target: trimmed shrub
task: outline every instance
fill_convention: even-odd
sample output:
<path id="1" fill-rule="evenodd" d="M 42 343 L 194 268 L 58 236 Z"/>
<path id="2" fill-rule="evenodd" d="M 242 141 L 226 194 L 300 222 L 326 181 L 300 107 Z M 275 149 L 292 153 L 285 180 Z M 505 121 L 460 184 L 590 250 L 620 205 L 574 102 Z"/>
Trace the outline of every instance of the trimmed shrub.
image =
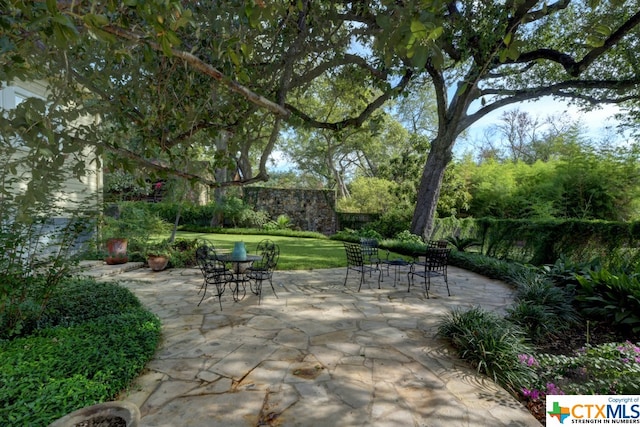
<path id="1" fill-rule="evenodd" d="M 138 299 L 127 289 L 112 283 L 98 283 L 91 279 L 68 280 L 55 291 L 36 329 L 30 335 L 0 342 L 0 418 L 4 421 L 3 426 L 47 425 L 57 418 L 82 407 L 114 399 L 118 393 L 127 388 L 153 355 L 161 336 L 161 324 L 157 317 L 142 307 Z"/>

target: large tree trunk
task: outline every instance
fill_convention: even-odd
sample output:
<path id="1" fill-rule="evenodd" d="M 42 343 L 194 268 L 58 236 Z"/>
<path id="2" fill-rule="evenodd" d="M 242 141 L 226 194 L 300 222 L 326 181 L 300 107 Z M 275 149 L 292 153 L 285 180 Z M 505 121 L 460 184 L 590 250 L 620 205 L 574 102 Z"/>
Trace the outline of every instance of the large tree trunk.
<path id="1" fill-rule="evenodd" d="M 430 239 L 433 229 L 433 222 L 435 217 L 437 204 L 441 187 L 442 181 L 446 167 L 452 158 L 452 148 L 455 141 L 455 136 L 452 132 L 448 132 L 443 135 L 439 135 L 433 140 L 431 148 L 424 167 L 417 196 L 417 200 L 411 226 L 411 233 L 422 236 L 425 241 Z"/>
<path id="2" fill-rule="evenodd" d="M 225 190 L 226 189 L 219 187 L 215 187 L 213 190 L 214 201 L 216 208 L 214 208 L 212 217 L 210 223 L 210 227 L 218 227 L 223 225 L 224 221 L 222 211 L 217 207 L 221 205 Z M 227 132 L 222 132 L 215 138 L 214 142 L 216 147 L 216 152 L 221 152 L 225 153 L 228 149 L 228 140 L 230 136 Z M 228 169 L 225 165 L 224 167 L 216 168 L 214 174 L 216 182 L 224 182 L 228 180 Z"/>

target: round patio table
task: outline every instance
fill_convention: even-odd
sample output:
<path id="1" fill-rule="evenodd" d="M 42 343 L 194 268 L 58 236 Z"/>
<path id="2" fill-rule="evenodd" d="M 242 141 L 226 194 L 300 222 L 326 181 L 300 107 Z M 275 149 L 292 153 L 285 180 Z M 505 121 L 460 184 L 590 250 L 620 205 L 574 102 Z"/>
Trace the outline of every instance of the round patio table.
<path id="1" fill-rule="evenodd" d="M 394 289 L 397 286 L 398 278 L 400 274 L 399 270 L 402 267 L 410 265 L 410 263 L 403 259 L 399 258 L 398 259 L 388 260 L 381 260 L 381 263 L 387 265 L 387 270 L 389 273 L 389 268 L 393 266 L 394 272 L 394 278 L 393 285 Z"/>
<path id="2" fill-rule="evenodd" d="M 232 293 L 233 298 L 235 302 L 242 300 L 246 295 L 246 282 L 249 281 L 244 274 L 247 268 L 255 261 L 262 259 L 262 256 L 258 255 L 247 254 L 245 257 L 239 258 L 235 258 L 231 252 L 226 254 L 221 254 L 217 256 L 218 259 L 226 264 L 231 264 L 232 279 L 227 283 Z M 242 296 L 239 294 L 242 289 Z"/>

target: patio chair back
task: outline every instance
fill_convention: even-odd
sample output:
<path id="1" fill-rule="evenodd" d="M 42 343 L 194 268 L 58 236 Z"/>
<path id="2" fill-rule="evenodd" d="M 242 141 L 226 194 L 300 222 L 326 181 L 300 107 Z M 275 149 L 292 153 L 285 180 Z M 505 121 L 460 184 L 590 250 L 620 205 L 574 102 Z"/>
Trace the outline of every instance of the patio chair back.
<path id="1" fill-rule="evenodd" d="M 262 284 L 263 280 L 268 280 L 276 298 L 278 297 L 272 282 L 273 274 L 274 270 L 276 269 L 280 253 L 279 246 L 269 239 L 266 239 L 259 242 L 256 248 L 256 253 L 263 257 L 259 260 L 254 262 L 246 271 L 247 278 L 253 281 L 256 286 L 251 285 L 251 288 L 254 294 L 258 295 L 260 305 L 261 299 Z"/>
<path id="2" fill-rule="evenodd" d="M 447 248 L 448 246 L 448 241 L 444 240 L 429 240 L 427 243 L 427 248 Z"/>
<path id="3" fill-rule="evenodd" d="M 262 256 L 261 260 L 254 262 L 252 267 L 257 268 L 264 269 L 273 272 L 277 266 L 278 262 L 280 253 L 278 245 L 271 240 L 266 239 L 259 242 L 256 248 L 256 253 Z"/>
<path id="4" fill-rule="evenodd" d="M 372 238 L 360 238 L 360 244 L 365 263 L 366 263 L 372 266 L 374 265 L 379 266 L 381 259 L 379 256 L 379 244 L 377 240 Z M 387 259 L 388 257 L 388 250 L 387 252 Z"/>
<path id="5" fill-rule="evenodd" d="M 429 297 L 430 281 L 432 276 L 439 276 L 443 277 L 447 290 L 448 295 L 450 296 L 450 292 L 448 284 L 448 280 L 447 271 L 448 261 L 451 249 L 438 247 L 432 248 L 428 247 L 425 253 L 425 258 L 424 262 L 420 261 L 416 262 L 412 265 L 411 270 L 408 274 L 409 278 L 409 285 L 408 292 L 415 279 L 415 275 L 423 278 L 425 282 L 425 292 L 428 299 Z"/>
<path id="6" fill-rule="evenodd" d="M 379 274 L 378 279 L 378 284 L 380 287 L 380 274 L 381 270 L 379 269 L 377 263 L 375 267 L 369 264 L 369 261 L 365 262 L 364 252 L 361 244 L 347 242 L 343 242 L 344 244 L 347 263 L 347 271 L 344 284 L 346 286 L 347 279 L 349 274 L 349 270 L 353 270 L 359 272 L 360 276 L 360 282 L 358 290 L 359 292 L 364 281 L 364 275 L 367 271 L 371 277 L 372 271 L 378 271 Z"/>
<path id="7" fill-rule="evenodd" d="M 370 259 L 372 256 L 377 258 L 378 254 L 378 240 L 371 238 L 361 238 L 360 241 L 363 256 L 366 259 Z"/>
<path id="8" fill-rule="evenodd" d="M 196 249 L 196 261 L 203 275 L 204 281 L 198 293 L 203 292 L 202 298 L 198 304 L 199 306 L 204 299 L 209 285 L 215 286 L 216 290 L 216 295 L 219 300 L 220 307 L 222 310 L 221 297 L 224 292 L 226 283 L 233 278 L 232 272 L 226 268 L 225 264 L 217 258 L 214 246 L 209 244 L 203 244 Z"/>

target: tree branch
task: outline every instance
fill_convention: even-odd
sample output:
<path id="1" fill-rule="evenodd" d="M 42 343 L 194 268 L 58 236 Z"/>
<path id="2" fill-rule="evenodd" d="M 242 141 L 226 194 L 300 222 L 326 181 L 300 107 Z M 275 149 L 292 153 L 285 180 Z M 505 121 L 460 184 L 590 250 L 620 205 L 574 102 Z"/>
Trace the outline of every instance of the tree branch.
<path id="1" fill-rule="evenodd" d="M 132 160 L 142 167 L 158 171 L 166 172 L 172 175 L 184 178 L 190 180 L 195 180 L 211 188 L 217 188 L 237 186 L 243 186 L 249 184 L 268 180 L 268 176 L 261 171 L 255 176 L 249 179 L 234 181 L 225 181 L 217 182 L 201 175 L 177 168 L 159 160 L 152 160 L 139 155 L 132 151 L 125 148 L 116 147 L 109 145 L 99 145 L 102 147 L 106 147 L 108 150 L 121 156 Z"/>
<path id="2" fill-rule="evenodd" d="M 380 80 L 386 80 L 389 73 L 387 69 L 379 70 L 372 66 L 363 58 L 359 56 L 351 54 L 346 54 L 341 57 L 334 58 L 319 65 L 308 72 L 291 80 L 291 87 L 297 87 L 318 77 L 328 70 L 339 66 L 353 64 L 369 71 L 371 75 Z"/>
<path id="3" fill-rule="evenodd" d="M 407 68 L 400 82 L 397 86 L 386 91 L 372 102 L 361 112 L 359 116 L 332 123 L 319 121 L 309 116 L 295 107 L 289 104 L 285 104 L 285 107 L 311 127 L 324 129 L 339 130 L 349 126 L 360 127 L 370 116 L 374 111 L 383 106 L 385 102 L 395 94 L 403 90 L 407 85 L 413 76 L 413 72 Z"/>
<path id="4" fill-rule="evenodd" d="M 577 99 L 580 99 L 595 105 L 603 103 L 615 104 L 624 102 L 635 99 L 640 99 L 640 94 L 632 95 L 626 95 L 615 98 L 605 97 L 596 97 L 591 95 L 583 94 L 576 91 L 582 89 L 596 89 L 625 90 L 640 87 L 640 78 L 619 81 L 615 80 L 574 80 L 562 82 L 552 85 L 542 87 L 530 88 L 521 90 L 489 89 L 480 90 L 481 96 L 492 95 L 508 96 L 495 101 L 481 108 L 473 114 L 469 115 L 462 120 L 460 126 L 466 128 L 489 113 L 510 104 L 521 102 L 548 96 Z"/>
<path id="5" fill-rule="evenodd" d="M 593 62 L 619 42 L 634 28 L 640 24 L 640 10 L 625 22 L 604 41 L 603 45 L 592 49 L 580 61 L 576 61 L 574 58 L 567 54 L 553 49 L 539 49 L 529 52 L 522 53 L 514 63 L 524 63 L 544 59 L 556 62 L 561 65 L 570 76 L 577 77 L 589 67 Z"/>
<path id="6" fill-rule="evenodd" d="M 568 7 L 572 0 L 560 0 L 550 5 L 547 5 L 546 8 L 537 10 L 527 14 L 523 17 L 523 22 L 527 23 L 539 20 L 562 10 Z"/>
<path id="7" fill-rule="evenodd" d="M 279 105 L 253 92 L 235 81 L 230 79 L 209 64 L 203 61 L 191 53 L 173 48 L 171 48 L 172 55 L 181 59 L 195 69 L 209 76 L 225 85 L 234 92 L 238 93 L 251 102 L 265 108 L 278 116 L 289 117 L 290 112 Z M 112 25 L 101 27 L 101 29 L 120 38 L 147 44 L 155 50 L 162 52 L 163 50 L 160 44 L 147 39 L 140 35 Z"/>
<path id="8" fill-rule="evenodd" d="M 447 106 L 447 100 L 446 85 L 442 74 L 428 61 L 425 67 L 426 70 L 430 76 L 433 83 L 433 86 L 436 97 L 436 109 L 438 116 L 438 133 L 443 133 L 447 122 L 446 118 Z"/>

